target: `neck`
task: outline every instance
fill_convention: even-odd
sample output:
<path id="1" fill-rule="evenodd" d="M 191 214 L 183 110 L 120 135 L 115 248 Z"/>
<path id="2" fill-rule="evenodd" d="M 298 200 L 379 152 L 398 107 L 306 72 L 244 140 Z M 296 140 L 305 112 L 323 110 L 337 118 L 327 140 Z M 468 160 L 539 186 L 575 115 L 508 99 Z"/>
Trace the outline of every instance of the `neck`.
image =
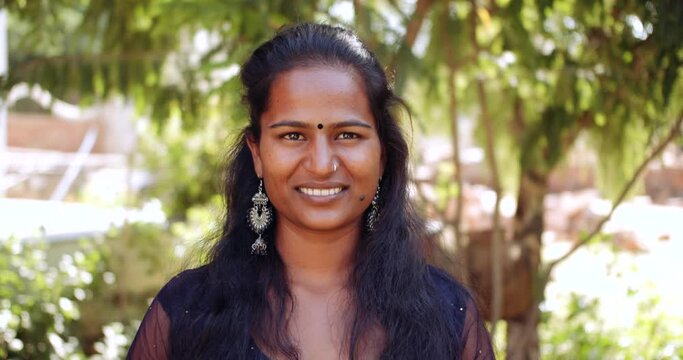
<path id="1" fill-rule="evenodd" d="M 359 227 L 351 227 L 334 231 L 327 231 L 323 232 L 306 230 L 296 227 L 289 223 L 283 222 L 278 222 L 276 230 L 276 247 L 287 270 L 287 275 L 293 289 L 299 288 L 317 292 L 324 292 L 345 287 L 353 266 L 356 248 L 360 234 Z"/>

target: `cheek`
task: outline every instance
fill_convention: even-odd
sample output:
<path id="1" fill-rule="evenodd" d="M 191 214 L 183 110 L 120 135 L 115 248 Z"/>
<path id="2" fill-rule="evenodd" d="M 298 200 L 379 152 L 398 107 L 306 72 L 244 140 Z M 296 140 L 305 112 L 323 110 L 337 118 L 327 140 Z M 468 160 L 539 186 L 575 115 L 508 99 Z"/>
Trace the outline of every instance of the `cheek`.
<path id="1" fill-rule="evenodd" d="M 377 180 L 381 175 L 382 164 L 381 159 L 381 152 L 379 146 L 368 146 L 365 151 L 348 151 L 343 154 L 346 164 L 346 165 L 354 176 L 366 178 L 373 180 Z"/>
<path id="2" fill-rule="evenodd" d="M 261 162 L 262 160 L 264 174 L 271 178 L 277 178 L 279 182 L 291 175 L 292 170 L 296 165 L 298 157 L 296 153 L 283 148 L 269 147 L 268 150 L 261 152 Z"/>

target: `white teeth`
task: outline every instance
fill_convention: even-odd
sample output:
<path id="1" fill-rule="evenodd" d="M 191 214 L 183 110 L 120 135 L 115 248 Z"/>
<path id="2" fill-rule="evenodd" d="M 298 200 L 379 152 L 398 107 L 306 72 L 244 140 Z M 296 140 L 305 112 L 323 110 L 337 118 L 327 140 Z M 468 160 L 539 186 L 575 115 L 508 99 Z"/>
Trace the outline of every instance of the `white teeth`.
<path id="1" fill-rule="evenodd" d="M 305 194 L 312 196 L 328 196 L 335 195 L 342 191 L 342 187 L 328 188 L 324 189 L 316 188 L 310 188 L 300 187 L 299 190 L 300 191 Z"/>

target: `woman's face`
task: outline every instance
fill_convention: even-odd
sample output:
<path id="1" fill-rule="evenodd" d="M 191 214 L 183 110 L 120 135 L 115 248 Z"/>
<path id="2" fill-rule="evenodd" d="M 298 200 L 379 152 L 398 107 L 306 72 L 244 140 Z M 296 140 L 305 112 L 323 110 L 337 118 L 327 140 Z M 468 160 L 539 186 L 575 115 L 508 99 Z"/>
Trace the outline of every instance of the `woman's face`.
<path id="1" fill-rule="evenodd" d="M 248 142 L 252 154 L 257 175 L 263 177 L 266 192 L 277 213 L 280 225 L 290 225 L 304 229 L 320 231 L 339 230 L 349 227 L 361 227 L 363 214 L 370 204 L 383 171 L 382 148 L 362 80 L 354 71 L 332 67 L 307 67 L 290 70 L 277 76 L 270 89 L 270 98 L 267 111 L 262 114 L 260 122 L 261 134 L 257 142 L 252 139 Z"/>

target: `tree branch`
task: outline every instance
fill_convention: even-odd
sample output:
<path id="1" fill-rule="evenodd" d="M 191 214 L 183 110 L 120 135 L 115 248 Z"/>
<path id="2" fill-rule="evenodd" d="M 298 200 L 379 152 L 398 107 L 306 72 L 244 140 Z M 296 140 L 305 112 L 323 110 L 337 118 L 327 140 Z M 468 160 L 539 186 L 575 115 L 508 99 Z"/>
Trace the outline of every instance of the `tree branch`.
<path id="1" fill-rule="evenodd" d="M 412 47 L 416 39 L 418 33 L 429 9 L 433 5 L 433 0 L 418 0 L 413 16 L 410 18 L 408 23 L 406 27 L 406 33 L 404 38 L 405 46 Z"/>
<path id="2" fill-rule="evenodd" d="M 411 49 L 416 39 L 420 29 L 429 10 L 433 4 L 433 0 L 418 0 L 414 12 L 411 17 L 410 17 L 406 26 L 406 31 L 401 46 Z M 396 52 L 391 61 L 389 67 L 390 72 L 394 72 L 397 64 L 399 52 Z"/>
<path id="3" fill-rule="evenodd" d="M 623 201 L 634 186 L 651 161 L 655 158 L 660 155 L 667 145 L 675 139 L 679 135 L 683 121 L 683 115 L 682 113 L 676 121 L 671 127 L 667 136 L 660 141 L 652 150 L 650 154 L 644 159 L 635 171 L 633 175 L 623 188 L 614 202 L 608 214 L 600 220 L 591 233 L 575 244 L 564 254 L 548 264 L 544 273 L 544 278 L 548 279 L 555 266 L 565 260 L 581 247 L 590 242 L 602 229 L 605 224 L 611 217 L 616 209 Z"/>

